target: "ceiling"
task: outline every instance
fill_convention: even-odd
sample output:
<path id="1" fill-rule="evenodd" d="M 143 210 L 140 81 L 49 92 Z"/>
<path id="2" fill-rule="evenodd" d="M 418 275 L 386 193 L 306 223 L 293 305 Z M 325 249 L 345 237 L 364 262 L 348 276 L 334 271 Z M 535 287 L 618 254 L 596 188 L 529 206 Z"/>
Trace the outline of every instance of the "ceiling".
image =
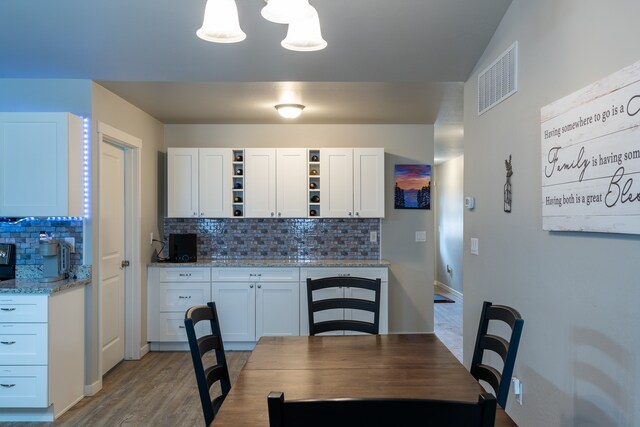
<path id="1" fill-rule="evenodd" d="M 286 34 L 286 26 L 268 22 L 259 15 L 265 0 L 237 0 L 241 27 L 247 35 L 246 41 L 234 44 L 217 44 L 201 40 L 194 35 L 202 22 L 205 0 L 1 0 L 0 5 L 0 78 L 68 78 L 93 80 L 165 123 L 292 123 L 279 117 L 273 107 L 277 103 L 294 102 L 306 105 L 304 113 L 295 123 L 308 124 L 436 124 L 436 160 L 460 155 L 462 148 L 462 87 L 512 0 L 310 0 L 318 12 L 327 49 L 315 52 L 294 52 L 283 49 L 279 44 Z"/>

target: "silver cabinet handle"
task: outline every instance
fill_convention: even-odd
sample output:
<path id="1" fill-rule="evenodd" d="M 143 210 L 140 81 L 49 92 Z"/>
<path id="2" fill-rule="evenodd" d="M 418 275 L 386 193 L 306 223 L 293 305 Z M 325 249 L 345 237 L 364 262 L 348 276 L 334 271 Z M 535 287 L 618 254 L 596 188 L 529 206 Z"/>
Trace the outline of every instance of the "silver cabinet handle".
<path id="1" fill-rule="evenodd" d="M 339 276 L 337 277 L 349 277 L 351 276 L 350 273 L 342 273 L 337 275 Z"/>
<path id="2" fill-rule="evenodd" d="M 250 285 L 251 290 L 254 286 L 253 284 L 250 284 Z"/>
<path id="3" fill-rule="evenodd" d="M 1 341 L 0 343 L 4 345 L 12 345 L 16 343 L 15 341 Z"/>
<path id="4" fill-rule="evenodd" d="M 349 212 L 348 215 L 349 217 L 353 216 L 352 212 Z"/>
<path id="5" fill-rule="evenodd" d="M 178 296 L 178 299 L 191 299 L 191 296 Z"/>
<path id="6" fill-rule="evenodd" d="M 185 329 L 185 326 L 183 325 L 179 325 L 179 329 Z"/>
<path id="7" fill-rule="evenodd" d="M 280 212 L 278 212 L 278 217 L 281 217 L 282 215 L 282 213 Z"/>
<path id="8" fill-rule="evenodd" d="M 179 277 L 190 277 L 191 275 L 191 273 L 179 273 Z"/>
<path id="9" fill-rule="evenodd" d="M 1 386 L 5 388 L 11 388 L 15 386 L 17 384 L 0 384 L 0 386 Z"/>
<path id="10" fill-rule="evenodd" d="M 14 311 L 17 309 L 14 307 L 12 308 L 1 308 L 0 310 L 5 311 Z"/>
<path id="11" fill-rule="evenodd" d="M 359 213 L 360 212 L 356 212 L 355 216 L 356 214 L 356 216 L 360 216 Z"/>

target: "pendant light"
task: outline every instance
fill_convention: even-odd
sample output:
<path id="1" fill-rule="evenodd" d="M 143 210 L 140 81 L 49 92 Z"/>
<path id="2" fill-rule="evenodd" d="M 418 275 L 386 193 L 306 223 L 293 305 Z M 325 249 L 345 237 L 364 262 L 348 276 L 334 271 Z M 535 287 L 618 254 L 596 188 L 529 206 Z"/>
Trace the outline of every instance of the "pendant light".
<path id="1" fill-rule="evenodd" d="M 315 51 L 324 49 L 328 43 L 322 38 L 319 19 L 316 9 L 309 5 L 309 9 L 313 12 L 310 17 L 292 21 L 289 23 L 287 37 L 280 43 L 285 49 L 296 51 Z"/>
<path id="2" fill-rule="evenodd" d="M 239 23 L 237 7 L 234 0 L 207 0 L 205 9 L 204 20 L 202 26 L 196 33 L 199 38 L 208 41 L 220 43 L 232 43 L 239 42 L 245 39 L 246 35 L 241 29 Z"/>
<path id="3" fill-rule="evenodd" d="M 312 16 L 313 12 L 308 0 L 267 0 L 267 5 L 262 8 L 261 15 L 267 20 L 275 23 L 284 24 L 289 24 L 294 21 L 300 19 L 309 18 Z"/>

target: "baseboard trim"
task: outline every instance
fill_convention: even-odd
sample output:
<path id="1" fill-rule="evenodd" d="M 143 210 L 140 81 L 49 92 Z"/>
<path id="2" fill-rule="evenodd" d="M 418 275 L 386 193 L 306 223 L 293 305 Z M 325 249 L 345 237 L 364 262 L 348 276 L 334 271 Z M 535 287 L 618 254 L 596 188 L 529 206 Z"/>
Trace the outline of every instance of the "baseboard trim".
<path id="1" fill-rule="evenodd" d="M 102 383 L 102 379 L 100 379 L 92 384 L 84 386 L 84 392 L 85 396 L 93 396 L 101 390 L 103 386 Z"/>
<path id="2" fill-rule="evenodd" d="M 140 348 L 140 358 L 144 357 L 148 352 L 149 354 L 150 348 L 149 343 L 146 344 Z"/>
<path id="3" fill-rule="evenodd" d="M 434 289 L 435 287 L 439 287 L 443 288 L 449 292 L 450 292 L 462 298 L 464 294 L 448 286 L 443 283 L 436 280 L 435 282 L 434 280 Z"/>

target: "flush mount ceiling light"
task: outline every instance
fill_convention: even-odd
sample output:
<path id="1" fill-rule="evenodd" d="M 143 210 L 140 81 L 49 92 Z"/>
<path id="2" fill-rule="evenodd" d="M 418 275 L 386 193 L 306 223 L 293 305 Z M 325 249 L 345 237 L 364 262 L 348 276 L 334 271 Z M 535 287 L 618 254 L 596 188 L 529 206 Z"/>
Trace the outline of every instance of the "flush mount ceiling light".
<path id="1" fill-rule="evenodd" d="M 305 106 L 301 104 L 279 104 L 274 106 L 278 112 L 281 117 L 288 119 L 292 119 L 296 118 L 300 116 Z"/>
<path id="2" fill-rule="evenodd" d="M 323 49 L 327 46 L 327 42 L 322 38 L 318 14 L 315 8 L 309 4 L 309 0 L 265 0 L 266 4 L 261 11 L 262 16 L 271 22 L 289 25 L 287 37 L 280 43 L 285 49 L 297 51 L 315 51 Z M 246 35 L 240 27 L 237 6 L 234 0 L 207 0 L 202 27 L 196 33 L 198 37 L 207 41 L 219 43 L 232 43 L 239 42 L 245 39 Z"/>

